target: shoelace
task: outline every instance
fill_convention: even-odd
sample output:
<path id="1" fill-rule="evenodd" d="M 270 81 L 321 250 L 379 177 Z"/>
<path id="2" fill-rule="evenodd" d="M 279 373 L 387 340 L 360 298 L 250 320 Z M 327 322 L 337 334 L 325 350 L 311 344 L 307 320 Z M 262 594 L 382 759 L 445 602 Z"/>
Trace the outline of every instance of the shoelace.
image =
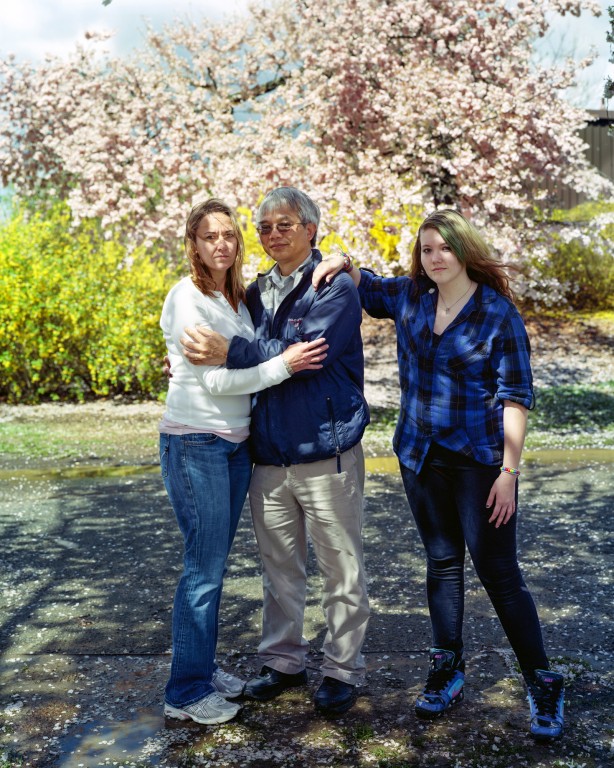
<path id="1" fill-rule="evenodd" d="M 208 696 L 203 700 L 194 703 L 191 707 L 195 713 L 201 713 L 208 714 L 212 705 L 215 706 L 221 706 L 223 707 L 229 703 L 221 696 L 215 692 Z"/>
<path id="2" fill-rule="evenodd" d="M 555 717 L 556 711 L 556 707 L 560 692 L 554 687 L 549 687 L 541 686 L 534 682 L 531 686 L 531 691 L 535 704 L 538 716 L 543 716 L 551 718 Z"/>
<path id="3" fill-rule="evenodd" d="M 441 668 L 437 669 L 431 668 L 428 673 L 424 693 L 429 693 L 438 694 L 448 685 L 455 671 L 454 669 Z"/>

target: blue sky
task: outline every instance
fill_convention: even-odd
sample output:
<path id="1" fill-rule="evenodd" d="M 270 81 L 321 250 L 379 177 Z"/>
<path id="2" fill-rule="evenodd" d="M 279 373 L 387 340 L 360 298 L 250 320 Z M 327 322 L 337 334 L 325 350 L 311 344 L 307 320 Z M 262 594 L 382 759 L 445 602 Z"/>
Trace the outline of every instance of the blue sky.
<path id="1" fill-rule="evenodd" d="M 149 20 L 156 29 L 178 17 L 206 18 L 219 20 L 225 13 L 244 12 L 249 0 L 141 0 L 113 0 L 106 8 L 100 0 L 0 0 L 0 56 L 10 52 L 22 58 L 40 59 L 47 53 L 63 55 L 75 48 L 75 43 L 82 40 L 85 31 L 114 30 L 115 36 L 108 46 L 113 53 L 120 55 L 141 44 L 145 18 Z"/>
<path id="2" fill-rule="evenodd" d="M 244 12 L 249 0 L 136 0 L 114 0 L 106 7 L 102 5 L 102 0 L 0 0 L 0 57 L 13 53 L 21 59 L 40 60 L 48 53 L 62 56 L 73 50 L 76 43 L 82 40 L 85 30 L 115 30 L 115 36 L 108 41 L 107 48 L 115 55 L 121 55 L 141 44 L 145 18 L 156 28 L 178 17 L 205 18 L 218 20 L 230 14 Z M 584 13 L 580 19 L 568 15 L 563 19 L 557 18 L 548 37 L 540 43 L 535 55 L 544 60 L 564 54 L 579 59 L 587 55 L 592 44 L 598 49 L 598 61 L 586 72 L 582 74 L 579 86 L 570 95 L 570 100 L 582 107 L 599 109 L 603 85 L 607 72 L 614 78 L 614 66 L 608 64 L 609 50 L 605 37 L 608 27 L 607 8 L 614 0 L 601 0 L 603 14 L 598 20 Z"/>

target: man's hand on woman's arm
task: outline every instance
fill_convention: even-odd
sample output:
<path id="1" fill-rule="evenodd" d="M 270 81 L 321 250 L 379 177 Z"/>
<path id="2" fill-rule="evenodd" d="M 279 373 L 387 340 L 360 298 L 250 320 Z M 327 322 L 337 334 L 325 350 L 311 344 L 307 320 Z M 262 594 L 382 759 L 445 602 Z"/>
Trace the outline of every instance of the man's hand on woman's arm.
<path id="1" fill-rule="evenodd" d="M 228 341 L 218 333 L 202 328 L 186 329 L 189 339 L 181 340 L 185 350 L 186 357 L 193 363 L 197 365 L 214 365 L 222 363 L 209 362 L 220 358 L 216 356 L 216 349 L 228 349 Z M 298 342 L 291 345 L 283 352 L 283 357 L 286 364 L 293 373 L 305 370 L 318 370 L 323 367 L 322 362 L 326 357 L 326 351 L 329 347 L 324 338 L 319 338 L 309 342 Z M 168 378 L 172 378 L 170 366 L 170 360 L 167 354 L 164 359 L 163 372 Z"/>
<path id="2" fill-rule="evenodd" d="M 230 341 L 216 332 L 199 326 L 197 327 L 184 329 L 188 339 L 184 336 L 180 340 L 189 361 L 196 365 L 221 365 L 225 363 Z M 169 379 L 172 378 L 170 359 L 166 354 L 161 372 Z"/>
<path id="3" fill-rule="evenodd" d="M 224 365 L 226 362 L 228 351 L 230 344 L 229 340 L 220 334 L 204 327 L 199 326 L 184 329 L 185 335 L 180 340 L 186 357 L 193 365 Z"/>

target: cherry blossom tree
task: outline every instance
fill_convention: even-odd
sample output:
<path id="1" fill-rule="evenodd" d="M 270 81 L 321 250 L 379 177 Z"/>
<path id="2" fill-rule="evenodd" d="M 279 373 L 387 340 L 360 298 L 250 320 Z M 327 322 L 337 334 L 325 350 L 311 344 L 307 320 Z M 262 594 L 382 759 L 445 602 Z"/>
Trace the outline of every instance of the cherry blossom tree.
<path id="1" fill-rule="evenodd" d="M 511 260 L 534 239 L 537 202 L 547 207 L 547 184 L 564 183 L 590 196 L 611 195 L 611 186 L 588 165 L 578 133 L 587 115 L 553 95 L 572 85 L 578 64 L 536 70 L 531 61 L 531 44 L 547 30 L 547 12 L 599 14 L 599 4 L 590 0 L 298 0 L 279 0 L 265 5 L 254 5 L 247 16 L 217 24 L 205 20 L 177 21 L 159 33 L 149 29 L 145 47 L 130 59 L 112 59 L 84 43 L 68 61 L 50 58 L 38 67 L 9 60 L 0 63 L 0 174 L 18 198 L 42 200 L 54 196 L 68 200 L 75 219 L 96 215 L 110 233 L 122 228 L 134 242 L 177 241 L 190 203 L 198 196 L 215 194 L 252 210 L 265 190 L 284 183 L 302 187 L 319 202 L 325 215 L 320 235 L 334 229 L 364 262 L 388 271 L 405 267 L 415 227 L 415 214 L 442 205 L 456 205 L 487 229 L 492 243 Z M 399 234 L 394 259 L 384 263 L 373 241 L 373 223 L 384 220 Z"/>

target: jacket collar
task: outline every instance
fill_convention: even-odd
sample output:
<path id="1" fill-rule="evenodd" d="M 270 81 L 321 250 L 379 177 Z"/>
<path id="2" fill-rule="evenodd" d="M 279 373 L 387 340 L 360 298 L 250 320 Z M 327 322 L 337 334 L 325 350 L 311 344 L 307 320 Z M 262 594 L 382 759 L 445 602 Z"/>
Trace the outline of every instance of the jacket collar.
<path id="1" fill-rule="evenodd" d="M 315 265 L 322 261 L 322 257 L 321 252 L 313 247 L 310 255 L 290 274 L 293 275 L 299 270 L 304 273 L 311 268 L 315 268 Z M 258 278 L 270 276 L 277 266 L 276 262 L 267 271 L 257 273 Z"/>

